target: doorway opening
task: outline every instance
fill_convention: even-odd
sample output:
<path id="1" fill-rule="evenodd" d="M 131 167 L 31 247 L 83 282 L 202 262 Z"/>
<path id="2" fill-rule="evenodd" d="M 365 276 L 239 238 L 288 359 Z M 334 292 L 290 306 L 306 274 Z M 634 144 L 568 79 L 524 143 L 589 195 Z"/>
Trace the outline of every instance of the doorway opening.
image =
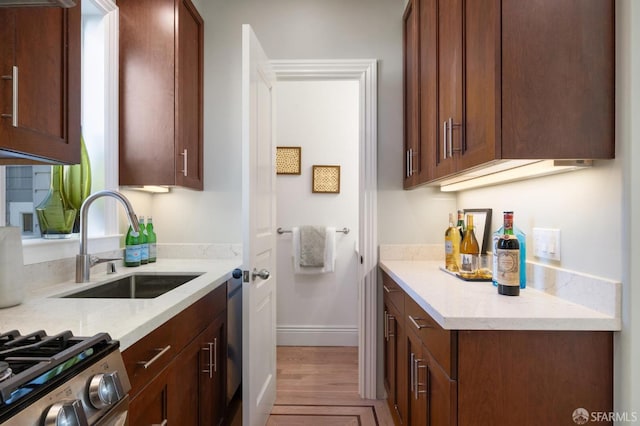
<path id="1" fill-rule="evenodd" d="M 278 226 L 286 230 L 302 224 L 333 226 L 338 229 L 349 228 L 350 234 L 337 233 L 336 241 L 336 272 L 329 277 L 306 277 L 293 274 L 291 260 L 291 233 L 278 236 L 278 344 L 294 345 L 298 342 L 306 346 L 358 346 L 358 387 L 361 398 L 372 399 L 377 398 L 377 349 L 376 332 L 377 310 L 377 205 L 376 71 L 376 60 L 334 60 L 302 61 L 277 60 L 271 61 L 277 80 L 276 100 L 277 146 L 301 147 L 301 176 L 286 176 L 286 180 L 278 177 Z M 339 193 L 313 194 L 313 165 L 340 166 Z M 307 112 L 305 121 L 298 115 L 303 109 Z"/>

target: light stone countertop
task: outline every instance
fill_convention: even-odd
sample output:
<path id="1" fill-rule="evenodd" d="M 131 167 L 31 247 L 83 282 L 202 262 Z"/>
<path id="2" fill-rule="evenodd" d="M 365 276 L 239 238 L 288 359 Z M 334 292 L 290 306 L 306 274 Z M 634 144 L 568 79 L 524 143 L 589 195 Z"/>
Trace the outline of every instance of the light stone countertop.
<path id="1" fill-rule="evenodd" d="M 382 260 L 379 264 L 404 290 L 410 296 L 445 329 L 468 330 L 573 330 L 614 331 L 621 329 L 621 319 L 536 289 L 528 287 L 520 291 L 520 296 L 512 297 L 499 295 L 491 282 L 466 282 L 438 269 L 444 263 L 440 261 L 392 260 Z"/>
<path id="2" fill-rule="evenodd" d="M 124 350 L 168 320 L 228 280 L 233 270 L 241 265 L 241 260 L 235 259 L 214 260 L 210 259 L 159 259 L 155 263 L 133 268 L 119 266 L 117 274 L 107 275 L 105 264 L 92 267 L 90 283 L 79 284 L 68 282 L 31 291 L 27 293 L 22 304 L 8 308 L 0 309 L 0 333 L 16 329 L 25 334 L 43 329 L 49 336 L 69 329 L 75 336 L 91 336 L 101 332 L 108 332 L 112 338 L 120 341 L 120 349 Z M 59 298 L 55 296 L 93 287 L 107 281 L 133 273 L 173 273 L 177 274 L 202 273 L 202 275 L 154 299 L 99 299 Z"/>

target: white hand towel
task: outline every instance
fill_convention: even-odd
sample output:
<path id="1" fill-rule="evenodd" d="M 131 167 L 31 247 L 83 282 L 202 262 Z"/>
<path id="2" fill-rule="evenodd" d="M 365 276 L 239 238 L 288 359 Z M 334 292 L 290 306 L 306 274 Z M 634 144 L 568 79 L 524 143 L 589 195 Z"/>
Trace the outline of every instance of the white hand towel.
<path id="1" fill-rule="evenodd" d="M 292 227 L 292 255 L 294 271 L 295 274 L 317 274 L 333 272 L 335 268 L 335 256 L 336 250 L 335 246 L 336 240 L 336 234 L 335 227 L 327 227 L 325 230 L 324 266 L 320 267 L 311 267 L 301 266 L 300 251 L 301 253 L 300 236 L 300 228 L 296 227 Z"/>

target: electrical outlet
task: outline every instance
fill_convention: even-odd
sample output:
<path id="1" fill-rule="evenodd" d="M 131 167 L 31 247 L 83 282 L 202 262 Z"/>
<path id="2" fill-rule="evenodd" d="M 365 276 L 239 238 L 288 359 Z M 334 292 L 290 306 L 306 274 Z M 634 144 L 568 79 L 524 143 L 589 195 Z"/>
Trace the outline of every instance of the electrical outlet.
<path id="1" fill-rule="evenodd" d="M 542 228 L 533 228 L 533 242 L 534 256 L 544 259 L 548 259 L 558 261 L 561 259 L 560 252 L 560 229 Z"/>

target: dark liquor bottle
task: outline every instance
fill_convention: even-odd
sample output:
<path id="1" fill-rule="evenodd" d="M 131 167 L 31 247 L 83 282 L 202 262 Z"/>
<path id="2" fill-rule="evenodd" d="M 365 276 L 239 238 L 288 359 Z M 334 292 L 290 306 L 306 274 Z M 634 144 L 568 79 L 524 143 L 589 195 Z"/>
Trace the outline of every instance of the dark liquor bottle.
<path id="1" fill-rule="evenodd" d="M 520 292 L 520 247 L 519 242 L 513 230 L 513 212 L 505 211 L 503 217 L 503 225 L 504 233 L 500 238 L 497 243 L 496 253 L 497 257 L 497 275 L 496 280 L 498 284 L 498 293 L 503 295 L 518 296 Z"/>

